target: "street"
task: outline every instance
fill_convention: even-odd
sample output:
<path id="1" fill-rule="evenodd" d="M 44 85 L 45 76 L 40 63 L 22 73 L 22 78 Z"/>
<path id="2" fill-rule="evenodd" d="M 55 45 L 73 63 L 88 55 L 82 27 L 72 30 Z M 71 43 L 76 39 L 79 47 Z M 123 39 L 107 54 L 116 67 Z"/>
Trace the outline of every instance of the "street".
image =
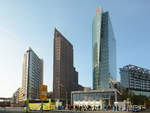
<path id="1" fill-rule="evenodd" d="M 112 111 L 76 111 L 78 112 L 74 111 L 43 111 L 43 113 L 135 113 L 130 111 L 131 112 L 127 112 L 123 111 L 122 112 L 118 111 L 119 112 L 114 111 L 116 112 Z M 27 113 L 24 111 L 1 111 L 0 109 L 0 113 Z M 150 113 L 150 110 L 145 110 L 147 111 L 141 111 L 137 113 Z M 28 113 L 42 113 L 39 111 L 40 112 L 35 111 L 31 111 Z"/>

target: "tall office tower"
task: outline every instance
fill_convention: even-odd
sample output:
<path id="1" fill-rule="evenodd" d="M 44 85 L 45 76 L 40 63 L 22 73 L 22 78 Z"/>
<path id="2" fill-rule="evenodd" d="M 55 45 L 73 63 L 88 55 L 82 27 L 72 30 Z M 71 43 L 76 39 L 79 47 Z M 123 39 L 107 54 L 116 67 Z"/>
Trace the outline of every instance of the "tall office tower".
<path id="1" fill-rule="evenodd" d="M 76 88 L 78 85 L 78 74 L 75 69 L 73 65 L 73 47 L 71 43 L 56 29 L 55 28 L 54 35 L 54 54 L 53 77 L 53 88 L 54 98 L 59 99 L 63 101 L 67 100 L 66 99 L 70 100 L 71 96 L 71 91 L 75 90 L 75 86 Z M 77 80 L 74 80 L 75 79 Z"/>
<path id="2" fill-rule="evenodd" d="M 93 89 L 95 90 L 100 89 L 112 89 L 113 87 L 113 83 L 116 79 L 117 74 L 116 73 L 116 40 L 115 40 L 110 19 L 109 14 L 108 12 L 104 12 L 102 11 L 102 7 L 100 7 L 96 9 L 96 13 L 94 17 L 92 28 L 92 39 L 93 57 Z"/>
<path id="3" fill-rule="evenodd" d="M 25 101 L 27 98 L 32 99 L 39 99 L 40 97 L 40 84 L 43 84 L 43 60 L 38 57 L 34 51 L 30 48 L 29 48 L 24 55 L 23 62 L 22 78 L 22 92 L 24 97 L 23 98 Z"/>

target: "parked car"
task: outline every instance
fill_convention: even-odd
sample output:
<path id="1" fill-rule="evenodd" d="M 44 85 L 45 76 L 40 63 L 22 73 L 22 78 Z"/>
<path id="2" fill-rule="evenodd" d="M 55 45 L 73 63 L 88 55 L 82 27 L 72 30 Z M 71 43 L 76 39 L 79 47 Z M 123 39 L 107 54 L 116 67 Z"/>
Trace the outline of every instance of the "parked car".
<path id="1" fill-rule="evenodd" d="M 142 110 L 146 110 L 146 107 L 144 106 L 142 106 Z"/>
<path id="2" fill-rule="evenodd" d="M 139 112 L 140 110 L 138 106 L 134 106 L 132 110 L 134 112 Z"/>

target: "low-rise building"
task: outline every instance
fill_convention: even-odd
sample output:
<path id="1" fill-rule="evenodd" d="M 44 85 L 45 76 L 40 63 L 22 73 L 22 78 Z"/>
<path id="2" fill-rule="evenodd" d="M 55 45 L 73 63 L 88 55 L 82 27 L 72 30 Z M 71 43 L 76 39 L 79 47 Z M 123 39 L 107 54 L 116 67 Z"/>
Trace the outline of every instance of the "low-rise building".
<path id="1" fill-rule="evenodd" d="M 20 88 L 18 88 L 13 95 L 12 99 L 12 103 L 17 104 L 15 103 L 19 103 L 19 92 Z"/>
<path id="2" fill-rule="evenodd" d="M 136 95 L 141 95 L 150 96 L 150 70 L 143 68 L 133 65 L 127 65 L 122 68 L 120 68 L 121 84 L 121 86 L 125 89 L 126 89 L 131 92 L 135 94 Z"/>
<path id="3" fill-rule="evenodd" d="M 102 107 L 106 106 L 110 105 L 109 106 L 113 105 L 115 101 L 118 101 L 120 94 L 120 92 L 116 89 L 111 89 L 109 90 L 89 90 L 85 91 L 87 90 L 81 91 L 72 91 L 71 96 L 71 104 L 73 105 L 82 106 L 84 105 L 89 106 L 87 105 L 93 106 L 100 107 L 101 110 L 102 108 Z"/>
<path id="4" fill-rule="evenodd" d="M 19 102 L 23 102 L 24 101 L 24 97 L 23 88 L 20 88 L 19 91 L 19 97 L 18 98 Z"/>

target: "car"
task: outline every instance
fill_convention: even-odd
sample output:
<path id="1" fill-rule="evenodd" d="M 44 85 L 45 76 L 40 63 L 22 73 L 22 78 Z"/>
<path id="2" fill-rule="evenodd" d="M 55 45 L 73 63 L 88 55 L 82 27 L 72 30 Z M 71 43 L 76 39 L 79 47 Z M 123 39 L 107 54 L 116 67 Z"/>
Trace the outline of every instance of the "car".
<path id="1" fill-rule="evenodd" d="M 140 107 L 143 109 L 141 110 L 146 110 L 146 107 L 144 106 Z"/>
<path id="2" fill-rule="evenodd" d="M 134 106 L 132 110 L 134 112 L 139 112 L 140 111 L 138 106 Z"/>

